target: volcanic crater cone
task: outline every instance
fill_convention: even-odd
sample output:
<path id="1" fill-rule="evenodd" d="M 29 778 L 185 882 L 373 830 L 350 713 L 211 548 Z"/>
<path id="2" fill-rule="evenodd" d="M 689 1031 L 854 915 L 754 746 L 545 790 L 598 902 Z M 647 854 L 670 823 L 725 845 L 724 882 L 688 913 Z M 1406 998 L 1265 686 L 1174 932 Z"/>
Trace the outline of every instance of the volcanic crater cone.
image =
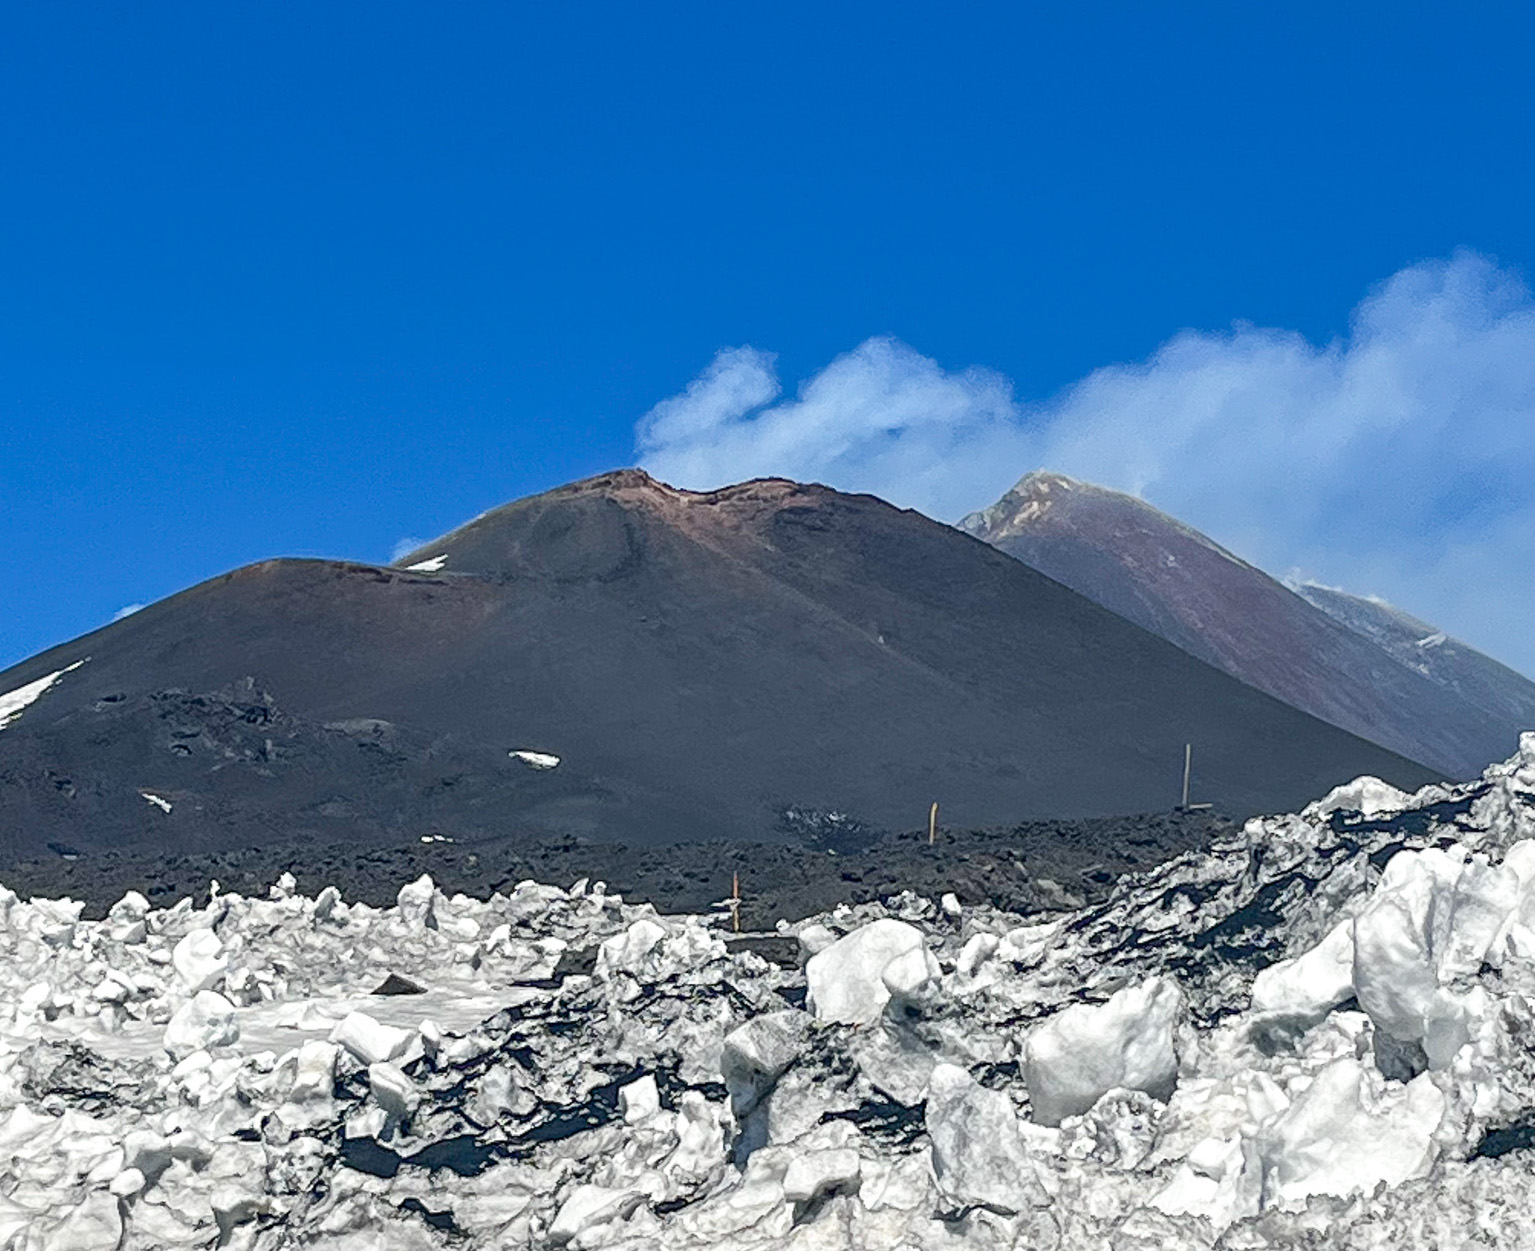
<path id="1" fill-rule="evenodd" d="M 1265 696 L 965 533 L 875 499 L 781 480 L 759 480 L 706 494 L 678 491 L 626 469 L 495 509 L 390 567 L 321 560 L 270 560 L 215 578 L 0 674 L 5 693 L 72 665 L 0 731 L 0 855 L 45 855 L 50 841 L 84 854 L 109 846 L 181 854 L 311 838 L 381 846 L 412 838 L 571 837 L 637 842 L 785 838 L 785 811 L 894 830 L 919 825 L 936 798 L 946 825 L 976 827 L 1022 820 L 1164 810 L 1176 802 L 1184 743 L 1195 744 L 1195 796 L 1236 815 L 1290 809 L 1363 772 L 1411 789 L 1430 779 L 1427 769 Z"/>

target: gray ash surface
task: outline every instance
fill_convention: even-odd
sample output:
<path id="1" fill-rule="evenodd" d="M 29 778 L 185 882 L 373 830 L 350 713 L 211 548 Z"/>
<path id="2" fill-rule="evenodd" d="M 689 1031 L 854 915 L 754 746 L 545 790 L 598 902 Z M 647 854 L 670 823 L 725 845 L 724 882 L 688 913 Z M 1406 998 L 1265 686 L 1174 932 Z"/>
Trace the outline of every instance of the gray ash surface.
<path id="1" fill-rule="evenodd" d="M 707 912 L 731 894 L 733 875 L 740 876 L 742 928 L 760 930 L 836 907 L 887 898 L 907 889 L 932 898 L 951 891 L 967 904 L 984 902 L 1018 912 L 1077 905 L 1103 898 L 1121 873 L 1153 866 L 1183 851 L 1203 847 L 1234 826 L 1218 813 L 1207 811 L 1032 822 L 974 830 L 941 830 L 931 846 L 925 830 L 881 834 L 845 852 L 823 844 L 711 841 L 646 847 L 569 838 L 534 841 L 506 838 L 471 842 L 406 842 L 382 848 L 307 843 L 160 857 L 124 850 L 25 861 L 0 872 L 0 881 L 21 895 L 67 896 L 85 902 L 87 917 L 99 917 L 128 890 L 138 890 L 160 907 L 190 895 L 201 906 L 213 879 L 227 892 L 260 895 L 286 871 L 308 895 L 334 884 L 348 901 L 392 905 L 402 884 L 428 873 L 444 891 L 483 898 L 528 879 L 567 885 L 584 876 L 635 902 L 651 902 L 662 912 Z"/>

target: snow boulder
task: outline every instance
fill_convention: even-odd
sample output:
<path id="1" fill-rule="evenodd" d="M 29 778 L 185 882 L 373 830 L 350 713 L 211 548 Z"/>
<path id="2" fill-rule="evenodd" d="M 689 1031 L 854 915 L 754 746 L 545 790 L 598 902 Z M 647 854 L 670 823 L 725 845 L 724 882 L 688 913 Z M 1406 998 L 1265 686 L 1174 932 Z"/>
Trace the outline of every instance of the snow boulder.
<path id="1" fill-rule="evenodd" d="M 202 990 L 181 1006 L 172 1016 L 165 1029 L 163 1044 L 166 1051 L 179 1059 L 210 1047 L 231 1045 L 237 1041 L 240 1033 L 234 1005 L 217 992 Z"/>
<path id="2" fill-rule="evenodd" d="M 725 1036 L 721 1053 L 721 1074 L 737 1116 L 743 1116 L 752 1110 L 794 1060 L 802 1049 L 810 1021 L 807 1014 L 791 1009 L 759 1015 Z"/>
<path id="3" fill-rule="evenodd" d="M 881 979 L 893 1010 L 901 1010 L 916 1013 L 938 997 L 938 983 L 941 976 L 941 968 L 937 959 L 925 944 L 905 951 L 886 964 L 881 974 Z"/>
<path id="4" fill-rule="evenodd" d="M 884 917 L 849 933 L 811 957 L 805 967 L 809 1004 L 820 1021 L 865 1025 L 879 1017 L 892 996 L 883 976 L 888 965 L 925 947 L 923 933 L 910 924 Z"/>
<path id="5" fill-rule="evenodd" d="M 654 949 L 665 940 L 668 931 L 658 922 L 646 916 L 633 921 L 624 931 L 603 941 L 599 946 L 595 962 L 594 973 L 600 978 L 607 978 L 619 973 L 639 974 Z"/>
<path id="6" fill-rule="evenodd" d="M 1471 1026 L 1465 1005 L 1441 983 L 1480 967 L 1507 919 L 1519 907 L 1519 876 L 1506 867 L 1491 868 L 1482 861 L 1430 848 L 1400 852 L 1390 860 L 1373 895 L 1354 921 L 1354 986 L 1359 1003 L 1377 1027 L 1377 1055 L 1422 1053 L 1415 1067 L 1444 1068 L 1470 1036 Z M 1395 1062 L 1382 1061 L 1397 1076 Z"/>
<path id="7" fill-rule="evenodd" d="M 408 929 L 438 929 L 438 922 L 436 911 L 437 891 L 433 880 L 429 875 L 423 874 L 415 880 L 401 887 L 397 895 L 397 918 Z"/>
<path id="8" fill-rule="evenodd" d="M 629 1125 L 643 1123 L 658 1114 L 661 1108 L 658 1086 L 654 1074 L 646 1074 L 640 1078 L 619 1088 L 618 1093 L 619 1111 L 625 1123 Z"/>
<path id="9" fill-rule="evenodd" d="M 410 1078 L 398 1066 L 387 1061 L 381 1061 L 368 1065 L 368 1076 L 370 1092 L 376 1102 L 385 1112 L 392 1122 L 407 1120 L 414 1112 L 420 1101 L 420 1093 Z"/>
<path id="10" fill-rule="evenodd" d="M 227 970 L 228 962 L 222 953 L 222 942 L 212 930 L 198 927 L 185 935 L 175 946 L 172 953 L 172 962 L 177 978 L 189 993 L 214 989 Z"/>
<path id="11" fill-rule="evenodd" d="M 1437 1155 L 1434 1137 L 1447 1108 L 1445 1097 L 1426 1073 L 1402 1085 L 1390 1083 L 1352 1057 L 1336 1060 L 1320 1070 L 1292 1105 L 1262 1127 L 1255 1142 L 1267 1202 L 1293 1206 L 1316 1194 L 1342 1196 L 1373 1191 L 1381 1182 L 1391 1187 L 1427 1172 Z"/>
<path id="12" fill-rule="evenodd" d="M 1367 818 L 1374 818 L 1399 812 L 1411 806 L 1413 797 L 1377 777 L 1365 775 L 1333 788 L 1327 795 L 1307 806 L 1303 815 L 1317 819 L 1324 819 L 1336 811 L 1354 811 Z"/>
<path id="13" fill-rule="evenodd" d="M 1174 1032 L 1185 1007 L 1182 994 L 1175 982 L 1160 976 L 1117 992 L 1103 1005 L 1071 1005 L 1042 1023 L 1029 1034 L 1025 1048 L 1025 1077 L 1035 1121 L 1048 1126 L 1058 1126 L 1064 1118 L 1087 1112 L 1106 1092 L 1118 1088 L 1142 1091 L 1162 1101 L 1168 1098 L 1177 1084 L 1178 1069 Z"/>
<path id="14" fill-rule="evenodd" d="M 580 1235 L 615 1221 L 625 1220 L 644 1204 L 646 1196 L 638 1190 L 606 1187 L 590 1184 L 582 1184 L 574 1187 L 560 1208 L 548 1231 L 548 1243 L 552 1246 L 566 1246 Z"/>
<path id="15" fill-rule="evenodd" d="M 932 1146 L 932 1168 L 941 1194 L 954 1209 L 978 1207 L 1009 1215 L 1048 1202 L 1036 1180 L 1024 1145 L 1016 1109 L 1005 1093 L 980 1086 L 964 1068 L 942 1062 L 932 1070 L 925 1110 L 926 1125 Z"/>
<path id="16" fill-rule="evenodd" d="M 293 1056 L 293 1082 L 287 1097 L 294 1102 L 328 1100 L 333 1096 L 339 1049 L 335 1043 L 312 1039 L 304 1042 Z"/>
<path id="17" fill-rule="evenodd" d="M 1353 923 L 1350 919 L 1338 923 L 1317 946 L 1297 957 L 1280 961 L 1260 971 L 1253 982 L 1251 1004 L 1255 1013 L 1280 1014 L 1310 1021 L 1318 1020 L 1353 995 L 1354 944 Z"/>
<path id="18" fill-rule="evenodd" d="M 807 1204 L 821 1197 L 842 1193 L 856 1193 L 861 1175 L 861 1160 L 856 1150 L 846 1147 L 811 1150 L 792 1159 L 785 1172 L 782 1185 L 785 1199 L 792 1203 Z"/>
<path id="19" fill-rule="evenodd" d="M 399 1060 L 407 1054 L 417 1040 L 415 1032 L 383 1024 L 368 1014 L 354 1011 L 341 1021 L 330 1034 L 330 1041 L 338 1044 L 364 1065 Z"/>

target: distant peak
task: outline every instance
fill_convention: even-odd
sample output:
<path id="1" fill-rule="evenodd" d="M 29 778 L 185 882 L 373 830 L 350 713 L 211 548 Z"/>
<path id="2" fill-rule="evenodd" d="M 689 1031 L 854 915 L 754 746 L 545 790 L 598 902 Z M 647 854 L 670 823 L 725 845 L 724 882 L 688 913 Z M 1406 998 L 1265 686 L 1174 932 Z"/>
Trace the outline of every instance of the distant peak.
<path id="1" fill-rule="evenodd" d="M 1071 491 L 1085 488 L 1103 490 L 1058 472 L 1044 469 L 1038 469 L 1026 474 L 1015 484 L 1010 493 L 1022 495 L 1034 495 L 1047 494 L 1056 490 Z"/>
<path id="2" fill-rule="evenodd" d="M 1074 531 L 1086 534 L 1110 535 L 1126 528 L 1162 536 L 1160 542 L 1190 541 L 1239 566 L 1246 562 L 1192 526 L 1164 512 L 1139 496 L 1042 469 L 1025 474 L 998 502 L 961 520 L 958 528 L 996 546 L 1034 534 Z"/>
<path id="3" fill-rule="evenodd" d="M 959 529 L 993 543 L 1005 535 L 1028 527 L 1049 515 L 1058 503 L 1067 505 L 1084 502 L 1092 498 L 1105 499 L 1121 498 L 1132 503 L 1140 502 L 1129 496 L 1079 480 L 1055 471 L 1040 469 L 1025 474 L 995 504 L 966 516 L 958 524 Z"/>

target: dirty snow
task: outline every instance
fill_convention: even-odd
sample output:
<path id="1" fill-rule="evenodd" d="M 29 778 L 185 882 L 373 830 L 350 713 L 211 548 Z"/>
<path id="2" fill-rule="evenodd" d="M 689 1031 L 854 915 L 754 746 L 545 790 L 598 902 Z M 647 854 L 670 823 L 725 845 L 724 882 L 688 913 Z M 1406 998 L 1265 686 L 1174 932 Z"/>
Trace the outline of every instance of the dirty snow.
<path id="1" fill-rule="evenodd" d="M 158 908 L 132 893 L 95 923 L 70 901 L 0 899 L 0 1246 L 32 1248 L 373 1247 L 812 1248 L 1447 1248 L 1526 1245 L 1535 1169 L 1535 735 L 1472 785 L 1431 788 L 1371 813 L 1334 804 L 1252 822 L 1225 842 L 1124 881 L 1107 903 L 1075 912 L 1013 916 L 979 904 L 904 896 L 823 914 L 768 937 L 728 935 L 715 917 L 657 915 L 583 881 L 568 890 L 527 881 L 485 903 L 410 882 L 387 910 L 347 903 L 335 887 L 305 899 L 286 876 L 262 899 L 214 891 L 207 906 Z"/>

